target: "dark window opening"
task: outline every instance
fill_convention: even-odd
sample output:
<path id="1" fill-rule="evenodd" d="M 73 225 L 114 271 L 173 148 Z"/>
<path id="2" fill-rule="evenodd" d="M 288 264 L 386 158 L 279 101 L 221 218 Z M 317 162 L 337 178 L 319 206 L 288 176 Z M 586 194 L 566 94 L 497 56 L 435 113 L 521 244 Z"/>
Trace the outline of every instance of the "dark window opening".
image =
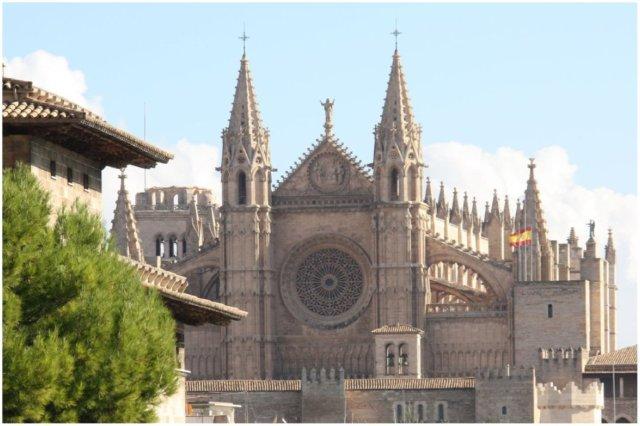
<path id="1" fill-rule="evenodd" d="M 53 177 L 55 177 L 57 172 L 56 162 L 55 160 L 51 160 L 50 163 L 50 175 Z"/>
<path id="2" fill-rule="evenodd" d="M 553 316 L 553 306 L 552 304 L 548 304 L 547 309 L 548 318 L 552 318 Z"/>
<path id="3" fill-rule="evenodd" d="M 183 255 L 186 255 L 187 251 L 187 242 L 185 238 L 183 238 L 182 241 L 182 249 Z"/>
<path id="4" fill-rule="evenodd" d="M 398 170 L 394 168 L 391 172 L 390 179 L 390 199 L 391 201 L 395 201 L 399 199 L 400 187 L 400 182 Z"/>
<path id="5" fill-rule="evenodd" d="M 398 404 L 396 407 L 396 422 L 403 422 L 404 420 L 403 412 L 403 408 L 402 404 Z"/>
<path id="6" fill-rule="evenodd" d="M 393 374 L 393 368 L 395 364 L 395 356 L 393 348 L 393 344 L 388 344 L 386 347 L 386 374 L 388 375 Z"/>
<path id="7" fill-rule="evenodd" d="M 73 169 L 71 167 L 67 167 L 67 179 L 68 183 L 73 183 Z"/>
<path id="8" fill-rule="evenodd" d="M 246 176 L 244 172 L 240 172 L 238 176 L 238 204 L 241 205 L 245 205 L 247 202 Z"/>
<path id="9" fill-rule="evenodd" d="M 177 239 L 176 237 L 172 237 L 170 238 L 169 251 L 169 258 L 173 258 L 178 256 L 178 244 Z"/>
<path id="10" fill-rule="evenodd" d="M 424 420 L 424 407 L 421 403 L 417 408 L 417 419 L 419 422 L 423 422 Z"/>
<path id="11" fill-rule="evenodd" d="M 437 409 L 437 422 L 443 422 L 445 421 L 445 417 L 444 404 L 438 404 Z"/>
<path id="12" fill-rule="evenodd" d="M 505 406 L 503 406 L 501 411 L 502 413 L 502 415 L 507 415 L 507 407 Z"/>
<path id="13" fill-rule="evenodd" d="M 85 173 L 84 175 L 83 173 L 83 186 L 85 190 L 88 190 L 89 188 L 89 175 Z"/>
<path id="14" fill-rule="evenodd" d="M 160 236 L 156 238 L 156 256 L 164 257 L 164 239 Z"/>

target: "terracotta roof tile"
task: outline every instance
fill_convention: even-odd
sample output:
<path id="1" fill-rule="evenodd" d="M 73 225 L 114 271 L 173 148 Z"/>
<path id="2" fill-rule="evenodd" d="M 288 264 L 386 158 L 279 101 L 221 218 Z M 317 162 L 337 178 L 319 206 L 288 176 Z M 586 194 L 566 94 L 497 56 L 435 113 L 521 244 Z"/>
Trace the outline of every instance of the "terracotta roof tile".
<path id="1" fill-rule="evenodd" d="M 591 372 L 603 370 L 609 371 L 614 365 L 616 369 L 635 370 L 637 369 L 637 345 L 634 345 L 607 353 L 591 357 L 590 357 L 584 371 Z"/>
<path id="2" fill-rule="evenodd" d="M 387 378 L 383 379 L 345 379 L 345 390 L 357 391 L 370 390 L 427 390 L 450 389 L 473 389 L 475 385 L 475 378 L 470 378 Z M 301 380 L 195 380 L 186 382 L 187 392 L 240 392 L 301 391 Z"/>
<path id="3" fill-rule="evenodd" d="M 394 325 L 386 325 L 372 331 L 373 334 L 424 334 L 423 330 L 406 324 L 396 324 Z"/>
<path id="4" fill-rule="evenodd" d="M 301 391 L 301 380 L 196 380 L 186 382 L 186 392 L 252 392 L 285 391 Z"/>
<path id="5" fill-rule="evenodd" d="M 392 390 L 396 389 L 401 390 L 408 390 L 412 389 L 419 390 L 454 389 L 473 389 L 475 385 L 475 378 L 380 378 L 375 378 L 373 379 L 351 379 L 345 380 L 345 384 L 346 390 Z"/>
<path id="6" fill-rule="evenodd" d="M 3 93 L 2 116 L 4 122 L 13 123 L 21 123 L 34 121 L 41 122 L 55 122 L 70 121 L 97 130 L 108 138 L 115 139 L 117 143 L 128 146 L 146 153 L 152 157 L 154 161 L 166 162 L 173 158 L 172 154 L 142 140 L 131 134 L 112 125 L 96 114 L 62 97 L 32 85 L 33 82 L 4 77 L 3 82 Z"/>

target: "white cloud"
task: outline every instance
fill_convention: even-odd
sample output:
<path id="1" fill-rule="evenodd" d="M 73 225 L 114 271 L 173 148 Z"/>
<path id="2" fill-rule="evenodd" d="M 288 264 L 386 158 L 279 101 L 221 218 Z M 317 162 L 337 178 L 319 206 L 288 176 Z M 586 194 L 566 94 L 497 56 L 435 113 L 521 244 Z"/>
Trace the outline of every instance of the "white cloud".
<path id="1" fill-rule="evenodd" d="M 6 67 L 4 71 L 5 76 L 31 81 L 36 86 L 59 95 L 96 113 L 102 115 L 101 97 L 95 96 L 90 98 L 86 95 L 87 89 L 84 72 L 71 69 L 68 61 L 65 57 L 56 55 L 43 50 L 38 50 L 21 57 L 15 57 L 5 61 Z"/>
<path id="2" fill-rule="evenodd" d="M 633 344 L 636 340 L 636 294 L 637 270 L 636 261 L 640 252 L 637 231 L 638 211 L 637 207 L 638 197 L 632 194 L 622 194 L 605 187 L 587 188 L 576 183 L 574 177 L 578 167 L 570 162 L 567 151 L 558 145 L 539 149 L 534 155 L 537 167 L 535 171 L 543 207 L 551 238 L 565 243 L 570 227 L 574 226 L 583 248 L 587 237 L 587 222 L 592 219 L 596 222 L 596 237 L 600 255 L 604 257 L 604 248 L 607 238 L 607 228 L 613 228 L 615 246 L 617 251 L 618 327 L 622 344 Z M 528 158 L 523 152 L 508 148 L 500 148 L 495 153 L 487 152 L 476 146 L 455 142 L 433 143 L 425 147 L 425 157 L 430 165 L 427 174 L 432 177 L 432 187 L 436 198 L 440 180 L 444 181 L 447 199 L 451 200 L 453 186 L 460 192 L 467 191 L 470 197 L 475 196 L 479 203 L 479 213 L 484 214 L 484 201 L 490 201 L 495 188 L 501 198 L 501 209 L 505 193 L 510 198 L 511 213 L 515 214 L 515 202 L 518 197 L 523 198 L 528 172 Z"/>
<path id="3" fill-rule="evenodd" d="M 216 200 L 220 200 L 220 181 L 219 176 L 215 171 L 218 161 L 217 147 L 212 143 L 204 143 L 200 144 L 192 143 L 185 139 L 181 139 L 172 151 L 175 157 L 166 164 L 161 164 L 146 171 L 147 189 L 156 186 L 160 187 L 175 186 L 195 186 L 212 189 Z M 102 178 L 103 202 L 103 223 L 110 229 L 118 191 L 120 184 L 118 176 L 121 172 L 117 169 L 108 167 L 103 171 Z M 131 202 L 135 203 L 135 194 L 144 191 L 144 169 L 130 166 L 126 170 L 126 186 Z"/>

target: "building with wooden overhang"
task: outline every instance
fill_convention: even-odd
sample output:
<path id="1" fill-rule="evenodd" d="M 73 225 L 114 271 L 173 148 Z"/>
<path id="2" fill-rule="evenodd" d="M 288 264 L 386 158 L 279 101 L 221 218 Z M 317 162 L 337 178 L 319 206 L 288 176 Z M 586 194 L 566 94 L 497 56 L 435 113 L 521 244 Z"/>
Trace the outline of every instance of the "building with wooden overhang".
<path id="1" fill-rule="evenodd" d="M 73 204 L 77 200 L 86 203 L 91 211 L 100 216 L 102 211 L 102 170 L 107 166 L 121 168 L 131 165 L 150 169 L 173 158 L 172 154 L 110 124 L 94 113 L 60 96 L 34 86 L 33 82 L 3 77 L 3 168 L 16 166 L 20 162 L 28 165 L 42 187 L 49 192 L 53 221 L 59 208 Z M 143 285 L 157 290 L 176 321 L 176 354 L 179 362 L 180 382 L 177 393 L 168 398 L 157 408 L 160 421 L 185 422 L 185 379 L 187 372 L 184 368 L 184 325 L 214 324 L 222 327 L 247 315 L 246 311 L 186 294 L 187 282 L 185 277 L 145 264 L 142 252 L 137 253 L 137 232 L 124 184 L 123 172 L 121 189 L 113 225 L 125 233 L 115 239 L 124 260 L 136 268 Z"/>
<path id="2" fill-rule="evenodd" d="M 42 186 L 52 193 L 51 202 L 54 214 L 62 205 L 69 205 L 78 199 L 86 203 L 92 212 L 100 214 L 102 206 L 102 170 L 107 166 L 121 168 L 130 165 L 146 168 L 154 167 L 158 163 L 167 163 L 174 155 L 144 141 L 129 133 L 117 128 L 90 111 L 60 96 L 37 87 L 29 81 L 3 77 L 3 168 L 12 167 L 18 162 L 28 164 Z"/>
<path id="3" fill-rule="evenodd" d="M 604 384 L 604 398 L 605 406 L 602 417 L 602 422 L 613 423 L 637 423 L 637 344 L 611 352 L 590 357 L 584 369 L 583 377 L 585 381 L 596 379 Z"/>

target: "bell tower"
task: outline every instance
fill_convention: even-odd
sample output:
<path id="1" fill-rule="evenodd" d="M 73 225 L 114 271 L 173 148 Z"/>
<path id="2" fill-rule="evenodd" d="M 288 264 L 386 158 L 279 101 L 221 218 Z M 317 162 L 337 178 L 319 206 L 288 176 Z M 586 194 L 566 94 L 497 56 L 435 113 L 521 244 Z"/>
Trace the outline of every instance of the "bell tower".
<path id="1" fill-rule="evenodd" d="M 221 269 L 221 281 L 226 303 L 239 307 L 251 313 L 247 320 L 229 325 L 226 342 L 227 360 L 227 376 L 231 379 L 256 378 L 270 378 L 273 370 L 272 312 L 273 284 L 273 273 L 271 265 L 271 165 L 269 147 L 269 132 L 263 125 L 257 103 L 247 57 L 243 53 L 228 127 L 221 132 L 223 142 L 221 172 L 222 187 L 221 232 L 220 237 L 223 255 Z"/>
<path id="2" fill-rule="evenodd" d="M 425 261 L 425 235 L 429 218 L 422 192 L 423 160 L 421 140 L 421 128 L 414 118 L 400 57 L 396 46 L 393 57 L 381 119 L 374 129 L 374 160 L 372 164 L 375 181 L 374 197 L 375 205 L 373 221 L 376 237 L 376 276 L 378 288 L 378 326 L 398 323 L 422 327 L 424 319 L 424 309 L 429 292 Z M 397 29 L 393 34 L 398 36 Z"/>

